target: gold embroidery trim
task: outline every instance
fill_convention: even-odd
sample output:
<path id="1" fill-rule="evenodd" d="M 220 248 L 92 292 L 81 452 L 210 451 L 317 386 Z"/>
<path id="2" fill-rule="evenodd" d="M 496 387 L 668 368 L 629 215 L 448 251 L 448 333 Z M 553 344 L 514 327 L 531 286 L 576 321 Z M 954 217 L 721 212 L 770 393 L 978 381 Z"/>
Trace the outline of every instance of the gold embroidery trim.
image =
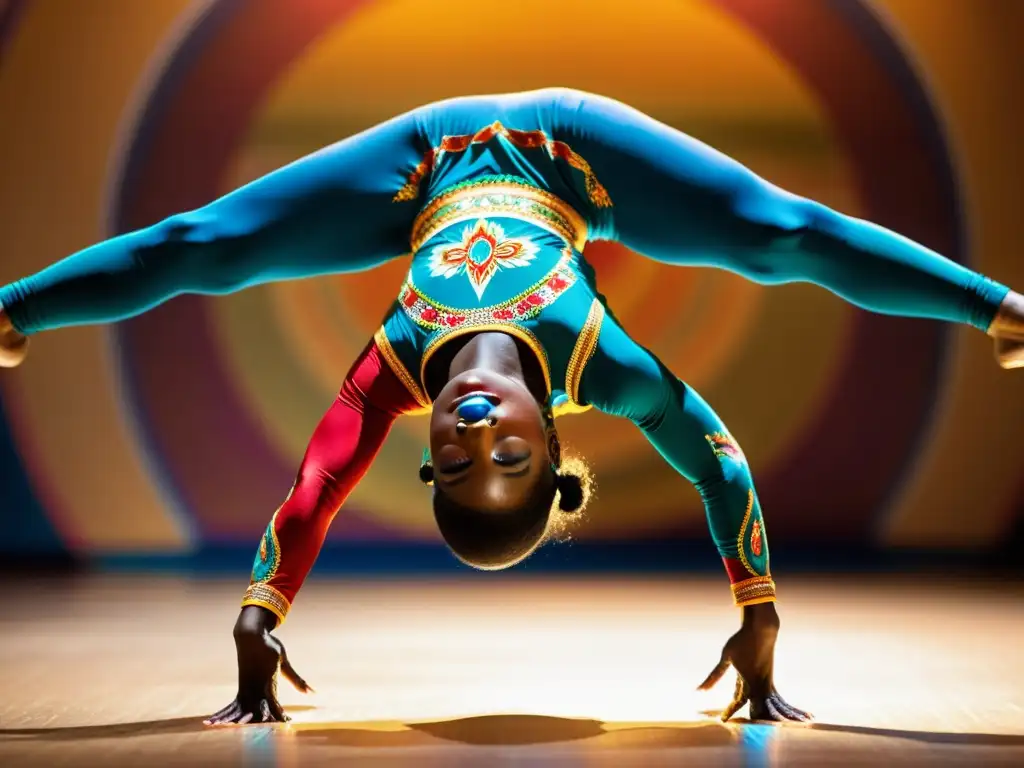
<path id="1" fill-rule="evenodd" d="M 430 402 L 419 385 L 408 371 L 395 352 L 386 334 L 385 327 L 381 326 L 374 334 L 374 341 L 378 349 L 391 369 L 413 397 L 421 409 L 430 409 Z"/>
<path id="2" fill-rule="evenodd" d="M 599 208 L 608 208 L 613 206 L 609 193 L 598 180 L 596 175 L 587 161 L 563 142 L 552 142 L 548 151 L 554 156 L 563 157 L 572 166 L 584 174 L 586 191 L 592 202 Z"/>
<path id="3" fill-rule="evenodd" d="M 752 605 L 776 600 L 776 586 L 771 576 L 761 576 L 746 580 L 730 585 L 736 606 Z"/>
<path id="4" fill-rule="evenodd" d="M 573 405 L 579 408 L 579 389 L 584 369 L 596 351 L 597 345 L 605 314 L 605 309 L 600 300 L 595 298 L 592 303 L 582 329 L 577 339 L 569 360 L 566 373 L 565 390 L 569 400 Z"/>
<path id="5" fill-rule="evenodd" d="M 533 201 L 532 206 L 525 206 L 511 198 L 489 200 L 479 195 L 467 196 L 466 207 L 462 209 L 454 208 L 445 211 L 430 222 L 430 227 L 419 233 L 416 239 L 411 241 L 411 247 L 415 252 L 438 233 L 455 224 L 489 218 L 510 218 L 527 222 L 553 234 L 580 251 L 586 246 L 586 235 L 581 236 L 561 218 L 550 215 L 547 208 Z"/>
<path id="6" fill-rule="evenodd" d="M 737 544 L 740 561 L 749 572 L 755 576 L 760 576 L 757 572 L 751 565 L 746 556 L 745 549 L 745 536 L 747 527 L 751 517 L 754 501 L 754 492 L 752 488 L 748 492 L 748 501 L 745 513 L 737 539 Z"/>
<path id="7" fill-rule="evenodd" d="M 580 414 L 584 413 L 592 409 L 592 405 L 580 405 L 568 399 L 566 399 L 553 407 L 552 412 L 556 418 L 562 416 Z"/>
<path id="8" fill-rule="evenodd" d="M 443 343 L 468 333 L 477 333 L 487 331 L 499 331 L 515 337 L 524 342 L 536 356 L 542 370 L 547 392 L 551 393 L 551 383 L 549 362 L 545 350 L 535 335 L 523 327 L 509 323 L 487 323 L 473 324 L 468 322 L 449 330 L 442 331 L 430 341 L 424 351 L 420 371 L 420 380 L 423 381 L 429 361 Z"/>
<path id="9" fill-rule="evenodd" d="M 526 131 L 506 128 L 498 120 L 473 134 L 443 137 L 440 145 L 426 152 L 417 166 L 409 175 L 406 182 L 393 198 L 394 202 L 412 201 L 418 197 L 422 181 L 435 167 L 439 158 L 446 152 L 464 152 L 473 144 L 486 143 L 499 136 L 521 149 L 531 149 L 544 148 L 550 157 L 562 159 L 584 175 L 585 187 L 591 201 L 599 208 L 612 207 L 612 201 L 607 191 L 597 178 L 591 166 L 565 142 L 553 140 L 542 130 Z"/>
<path id="10" fill-rule="evenodd" d="M 527 184 L 517 184 L 507 181 L 484 181 L 459 187 L 435 197 L 414 220 L 410 242 L 413 253 L 444 228 L 461 221 L 494 215 L 500 215 L 528 221 L 556 234 L 581 251 L 587 242 L 587 226 L 581 215 L 569 205 L 555 195 Z"/>
<path id="11" fill-rule="evenodd" d="M 250 584 L 243 597 L 241 606 L 254 605 L 263 607 L 274 613 L 279 618 L 279 624 L 283 623 L 291 607 L 290 603 L 280 591 L 266 583 L 260 583 Z"/>

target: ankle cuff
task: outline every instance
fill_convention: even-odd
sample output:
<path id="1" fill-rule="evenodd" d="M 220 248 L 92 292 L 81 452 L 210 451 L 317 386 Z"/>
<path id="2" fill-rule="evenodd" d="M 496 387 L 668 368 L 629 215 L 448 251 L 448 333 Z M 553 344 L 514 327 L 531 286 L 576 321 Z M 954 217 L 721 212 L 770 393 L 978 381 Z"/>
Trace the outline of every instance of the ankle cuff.
<path id="1" fill-rule="evenodd" d="M 277 616 L 279 620 L 278 626 L 282 625 L 291 607 L 288 600 L 280 591 L 266 583 L 256 583 L 250 585 L 243 596 L 242 607 L 249 605 L 256 605 L 269 610 Z"/>
<path id="2" fill-rule="evenodd" d="M 753 605 L 761 603 L 772 602 L 776 601 L 776 588 L 773 579 L 769 576 L 761 576 L 734 583 L 731 586 L 735 604 L 739 606 Z"/>

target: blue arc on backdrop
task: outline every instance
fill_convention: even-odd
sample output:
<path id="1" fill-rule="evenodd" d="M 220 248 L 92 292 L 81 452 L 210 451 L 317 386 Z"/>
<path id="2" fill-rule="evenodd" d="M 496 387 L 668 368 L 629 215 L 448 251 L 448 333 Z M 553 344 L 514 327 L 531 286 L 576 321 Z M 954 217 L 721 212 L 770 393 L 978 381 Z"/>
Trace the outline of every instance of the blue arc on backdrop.
<path id="1" fill-rule="evenodd" d="M 459 418 L 470 424 L 474 424 L 484 420 L 491 414 L 495 407 L 495 405 L 490 398 L 482 395 L 474 395 L 461 402 L 458 406 L 457 411 Z"/>

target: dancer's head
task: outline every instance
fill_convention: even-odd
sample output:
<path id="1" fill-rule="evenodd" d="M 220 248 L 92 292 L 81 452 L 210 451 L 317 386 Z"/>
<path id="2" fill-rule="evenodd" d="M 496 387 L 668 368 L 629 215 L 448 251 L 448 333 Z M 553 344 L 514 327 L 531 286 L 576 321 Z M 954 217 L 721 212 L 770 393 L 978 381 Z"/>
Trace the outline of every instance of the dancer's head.
<path id="1" fill-rule="evenodd" d="M 433 509 L 440 533 L 457 558 L 476 568 L 494 570 L 508 567 L 524 559 L 543 542 L 553 527 L 558 527 L 560 514 L 580 511 L 587 500 L 587 477 L 570 469 L 563 457 L 552 415 L 520 381 L 487 371 L 476 370 L 450 380 L 435 400 L 430 423 L 430 458 L 420 469 L 421 480 L 433 486 Z"/>

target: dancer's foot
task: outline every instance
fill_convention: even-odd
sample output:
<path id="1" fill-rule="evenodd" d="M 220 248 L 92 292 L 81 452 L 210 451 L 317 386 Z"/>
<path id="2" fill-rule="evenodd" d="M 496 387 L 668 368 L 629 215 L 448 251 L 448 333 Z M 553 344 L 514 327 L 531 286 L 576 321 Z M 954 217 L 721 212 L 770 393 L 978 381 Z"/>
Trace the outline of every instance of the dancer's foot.
<path id="1" fill-rule="evenodd" d="M 1011 291 L 1003 301 L 996 316 L 988 330 L 988 334 L 995 339 L 995 354 L 997 362 L 1005 369 L 1024 368 L 1024 295 Z"/>
<path id="2" fill-rule="evenodd" d="M 15 330 L 9 318 L 0 307 L 0 367 L 13 368 L 20 364 L 26 357 L 28 350 L 29 338 Z"/>
<path id="3" fill-rule="evenodd" d="M 996 338 L 995 343 L 995 353 L 997 361 L 1002 368 L 1007 369 L 1014 369 L 1024 367 L 1024 341 L 1017 341 L 1005 338 Z"/>

